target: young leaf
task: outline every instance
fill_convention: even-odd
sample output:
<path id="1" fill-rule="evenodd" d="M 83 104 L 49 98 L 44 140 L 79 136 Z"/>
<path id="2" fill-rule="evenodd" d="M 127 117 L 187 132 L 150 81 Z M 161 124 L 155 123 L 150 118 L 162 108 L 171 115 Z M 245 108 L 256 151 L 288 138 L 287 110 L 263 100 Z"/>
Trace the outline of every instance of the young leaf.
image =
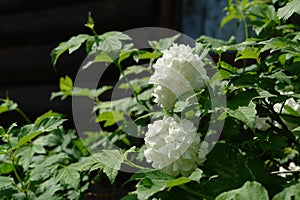
<path id="1" fill-rule="evenodd" d="M 63 77 L 60 78 L 60 82 L 59 87 L 61 91 L 71 91 L 73 87 L 73 83 L 72 79 L 68 76 L 65 76 L 65 78 Z"/>
<path id="2" fill-rule="evenodd" d="M 82 44 L 92 36 L 85 34 L 81 34 L 73 37 L 68 40 L 68 41 L 60 43 L 59 46 L 52 50 L 51 54 L 52 62 L 53 66 L 55 66 L 59 57 L 66 51 L 68 50 L 70 54 L 78 49 Z"/>

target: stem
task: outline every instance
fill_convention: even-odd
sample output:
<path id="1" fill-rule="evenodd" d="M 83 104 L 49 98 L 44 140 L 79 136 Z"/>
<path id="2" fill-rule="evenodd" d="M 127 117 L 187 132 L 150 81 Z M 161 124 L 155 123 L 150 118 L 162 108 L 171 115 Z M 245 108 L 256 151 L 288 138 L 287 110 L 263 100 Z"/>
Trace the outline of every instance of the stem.
<path id="1" fill-rule="evenodd" d="M 242 16 L 244 27 L 245 35 L 245 39 L 246 41 L 249 37 L 248 29 L 248 25 L 246 17 L 243 13 Z"/>
<path id="2" fill-rule="evenodd" d="M 16 108 L 16 111 L 29 123 L 31 123 L 31 121 L 28 117 L 23 111 L 18 108 Z"/>
<path id="3" fill-rule="evenodd" d="M 134 89 L 134 88 L 127 77 L 126 75 L 125 77 L 124 71 L 123 71 L 121 66 L 118 62 L 114 62 L 114 63 L 118 68 L 121 74 L 125 79 L 125 80 L 128 84 L 131 89 L 132 89 L 134 98 L 136 99 L 138 103 L 140 103 L 145 106 L 148 110 L 150 109 L 148 105 L 145 103 L 140 101 L 140 98 L 139 100 L 138 95 Z"/>
<path id="4" fill-rule="evenodd" d="M 134 163 L 126 159 L 124 162 L 124 164 L 126 164 L 132 167 L 135 167 L 139 169 L 148 169 L 141 166 L 137 165 Z"/>
<path id="5" fill-rule="evenodd" d="M 24 192 L 26 197 L 26 199 L 28 199 L 27 190 L 26 191 L 25 186 L 20 176 L 17 171 L 15 165 L 16 167 L 15 158 L 15 151 L 10 158 L 12 162 L 13 171 L 18 181 L 22 186 L 21 192 Z"/>

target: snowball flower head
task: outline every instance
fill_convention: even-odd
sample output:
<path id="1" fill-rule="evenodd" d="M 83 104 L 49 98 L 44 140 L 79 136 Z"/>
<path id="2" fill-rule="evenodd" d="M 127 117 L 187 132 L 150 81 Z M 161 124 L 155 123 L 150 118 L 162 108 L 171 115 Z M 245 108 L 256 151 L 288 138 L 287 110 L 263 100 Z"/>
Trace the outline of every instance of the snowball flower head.
<path id="1" fill-rule="evenodd" d="M 186 176 L 190 174 L 191 172 L 197 168 L 197 166 L 205 161 L 205 157 L 208 152 L 207 148 L 208 144 L 205 142 L 200 143 L 200 136 L 196 133 L 196 129 L 191 121 L 187 120 L 179 120 L 181 119 L 165 116 L 162 120 L 158 120 L 153 123 L 148 125 L 148 132 L 146 133 L 145 140 L 146 148 L 144 152 L 147 162 L 152 162 L 152 166 L 156 169 L 160 169 L 168 174 L 176 176 L 180 174 Z"/>
<path id="2" fill-rule="evenodd" d="M 155 97 L 155 102 L 167 110 L 171 109 L 174 105 L 176 99 L 185 94 L 192 91 L 193 95 L 194 90 L 198 91 L 206 87 L 206 83 L 208 79 L 204 65 L 199 56 L 195 54 L 190 46 L 181 44 L 180 45 L 174 44 L 172 45 L 169 50 L 163 50 L 163 56 L 157 60 L 153 67 L 155 69 L 154 73 L 150 78 L 149 82 L 155 85 L 154 95 Z"/>

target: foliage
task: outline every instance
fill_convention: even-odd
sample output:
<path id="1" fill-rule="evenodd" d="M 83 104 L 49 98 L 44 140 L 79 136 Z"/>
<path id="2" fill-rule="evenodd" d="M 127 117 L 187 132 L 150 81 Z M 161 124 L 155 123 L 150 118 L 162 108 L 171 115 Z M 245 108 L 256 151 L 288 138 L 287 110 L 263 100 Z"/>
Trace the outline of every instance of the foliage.
<path id="1" fill-rule="evenodd" d="M 83 71 L 93 67 L 98 63 L 107 63 L 119 70 L 119 86 L 104 86 L 94 89 L 76 87 L 71 77 L 66 76 L 61 78 L 59 84 L 60 91 L 52 93 L 51 99 L 59 97 L 63 99 L 76 96 L 84 97 L 94 101 L 93 112 L 97 115 L 93 122 L 101 124 L 102 130 L 95 133 L 86 133 L 86 138 L 79 138 L 75 131 L 64 129 L 62 125 L 65 120 L 60 114 L 50 111 L 37 118 L 34 123 L 18 126 L 16 123 L 7 128 L 0 127 L 1 142 L 0 149 L 0 199 L 80 199 L 94 181 L 104 180 L 114 184 L 120 170 L 127 167 L 135 168 L 137 172 L 123 185 L 133 183 L 137 186 L 123 200 L 136 199 L 299 199 L 299 169 L 279 170 L 293 162 L 299 166 L 300 108 L 300 74 L 298 69 L 300 61 L 300 38 L 299 25 L 292 22 L 293 18 L 299 18 L 299 0 L 228 0 L 227 15 L 221 23 L 221 27 L 233 20 L 243 24 L 245 32 L 245 41 L 237 44 L 233 36 L 227 42 L 204 35 L 197 39 L 191 56 L 187 46 L 185 52 L 177 51 L 178 55 L 185 54 L 180 61 L 168 54 L 173 50 L 179 35 L 150 42 L 151 49 L 135 49 L 132 39 L 126 34 L 114 31 L 99 35 L 96 31 L 94 21 L 90 14 L 86 27 L 91 28 L 92 35 L 78 35 L 61 44 L 51 52 L 52 62 L 55 66 L 62 53 L 72 53 L 84 45 L 88 54 L 92 59 L 83 65 Z M 166 77 L 177 87 L 182 87 L 176 82 L 176 74 L 193 78 L 193 74 L 185 73 L 186 68 L 191 67 L 187 58 L 196 62 L 203 58 L 203 68 L 212 74 L 209 80 L 203 79 L 208 86 L 191 92 L 183 88 L 177 99 L 166 108 L 157 101 L 160 92 L 170 92 L 166 96 L 174 98 L 174 94 L 164 88 L 160 91 L 159 81 L 149 83 L 160 61 L 164 59 L 176 62 L 186 65 L 179 73 Z M 195 133 L 195 146 L 191 145 L 194 155 L 182 153 L 186 159 L 177 159 L 187 161 L 194 160 L 192 171 L 188 174 L 168 173 L 184 163 L 173 165 L 173 169 L 157 168 L 151 170 L 143 165 L 144 157 L 149 150 L 149 144 L 140 138 L 154 136 L 156 130 L 160 135 L 149 141 L 154 148 L 158 144 L 169 147 L 168 142 L 178 142 L 181 135 Z M 215 143 L 211 151 L 207 154 L 209 145 L 204 141 L 207 137 L 215 135 L 209 126 L 210 120 L 225 121 L 220 138 Z M 213 96 L 209 93 L 219 87 L 224 88 L 220 93 L 226 96 L 227 105 L 214 108 L 210 102 Z M 111 89 L 122 91 L 131 91 L 132 96 L 105 101 L 100 97 Z M 1 99 L 0 113 L 16 111 L 29 120 L 11 99 Z M 159 125 L 165 116 L 173 116 L 171 125 L 165 125 L 167 131 Z M 170 159 L 175 151 L 159 146 Z M 207 54 L 217 58 L 214 62 L 207 58 Z M 106 149 L 95 153 L 88 152 L 99 148 Z M 195 152 L 202 153 L 204 157 L 195 157 Z M 218 119 L 213 119 L 214 113 L 220 113 Z M 224 59 L 227 55 L 234 56 L 231 60 Z M 196 121 L 199 127 L 189 126 Z M 154 161 L 146 156 L 148 164 Z M 158 104 L 161 110 L 154 110 Z M 185 148 L 179 145 L 176 150 Z M 137 155 L 137 159 L 132 159 L 133 155 Z M 196 162 L 200 158 L 204 161 Z"/>

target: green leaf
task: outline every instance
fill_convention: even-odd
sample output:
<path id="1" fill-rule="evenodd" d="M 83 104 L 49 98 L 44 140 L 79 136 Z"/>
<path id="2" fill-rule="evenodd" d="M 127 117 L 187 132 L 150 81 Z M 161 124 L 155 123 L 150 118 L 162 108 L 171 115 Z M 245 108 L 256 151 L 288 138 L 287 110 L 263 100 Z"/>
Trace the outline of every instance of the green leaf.
<path id="1" fill-rule="evenodd" d="M 123 156 L 119 151 L 115 150 L 105 150 L 100 153 L 94 156 L 97 161 L 102 164 L 103 164 L 103 172 L 106 174 L 112 184 L 114 182 L 115 178 L 116 177 L 123 161 Z"/>
<path id="2" fill-rule="evenodd" d="M 14 179 L 10 177 L 0 176 L 0 193 L 1 197 L 4 196 L 5 192 L 5 191 L 9 190 L 14 189 L 14 185 L 15 185 Z"/>
<path id="3" fill-rule="evenodd" d="M 71 186 L 75 189 L 77 189 L 79 185 L 80 181 L 80 175 L 76 168 L 68 166 L 66 167 L 62 167 L 64 168 L 60 169 L 56 178 L 63 184 L 67 184 Z"/>
<path id="4" fill-rule="evenodd" d="M 47 132 L 49 132 L 58 128 L 65 120 L 66 119 L 61 119 L 61 117 L 50 117 L 42 120 L 38 123 L 37 124 L 33 124 L 27 125 L 21 128 L 19 135 L 21 137 L 17 144 L 17 145 L 12 148 L 13 150 L 19 148 L 25 144 L 38 136 L 42 133 Z"/>
<path id="5" fill-rule="evenodd" d="M 14 169 L 14 166 L 10 163 L 2 162 L 0 165 L 0 173 L 3 174 L 7 174 L 11 173 Z"/>
<path id="6" fill-rule="evenodd" d="M 52 50 L 51 54 L 52 62 L 53 66 L 55 66 L 59 57 L 66 51 L 68 50 L 70 54 L 78 49 L 82 44 L 83 43 L 91 37 L 91 36 L 84 34 L 80 34 L 80 35 L 72 37 L 68 41 L 60 43 L 59 46 Z"/>
<path id="7" fill-rule="evenodd" d="M 297 13 L 300 14 L 300 0 L 292 0 L 292 1 L 287 3 L 284 7 L 278 9 L 278 18 L 281 19 L 287 20 L 288 18 L 292 16 L 293 13 Z"/>
<path id="8" fill-rule="evenodd" d="M 299 186 L 300 188 L 300 183 L 298 183 L 293 185 L 292 185 L 286 188 L 281 192 L 277 194 L 273 197 L 273 200 L 288 200 L 292 199 L 299 200 L 300 198 L 300 193 Z"/>
<path id="9" fill-rule="evenodd" d="M 38 117 L 35 121 L 35 124 L 37 124 L 41 123 L 41 121 L 47 118 L 52 117 L 60 117 L 64 116 L 60 113 L 54 112 L 51 110 L 47 112 Z"/>
<path id="10" fill-rule="evenodd" d="M 19 149 L 18 149 L 16 157 L 20 157 L 19 162 L 20 166 L 21 164 L 23 168 L 26 172 L 27 171 L 30 164 L 32 158 L 35 153 L 39 153 L 43 154 L 47 152 L 45 150 L 41 145 L 35 144 L 31 146 L 23 146 Z"/>
<path id="11" fill-rule="evenodd" d="M 37 191 L 34 192 L 37 194 L 41 194 L 35 199 L 38 200 L 44 200 L 48 199 L 55 200 L 62 200 L 62 198 L 57 195 L 59 194 L 55 194 L 59 191 L 64 189 L 63 188 L 55 179 L 56 178 L 51 178 L 41 183 L 38 188 Z"/>
<path id="12" fill-rule="evenodd" d="M 102 41 L 99 44 L 101 50 L 102 50 L 108 53 L 113 52 L 120 52 L 122 48 L 122 41 L 131 40 L 132 40 L 129 36 L 121 32 L 115 31 L 110 31 L 112 32 L 107 32 L 100 36 L 99 35 L 99 39 Z M 110 56 L 112 60 L 114 60 L 118 58 L 118 56 Z"/>
<path id="13" fill-rule="evenodd" d="M 253 132 L 255 128 L 255 119 L 257 111 L 256 112 L 256 108 L 255 110 L 256 104 L 251 101 L 248 106 L 239 106 L 237 110 L 229 110 L 228 113 L 231 116 L 241 121 L 247 125 Z"/>
<path id="14" fill-rule="evenodd" d="M 137 187 L 137 191 L 136 189 L 138 199 L 141 200 L 148 200 L 151 196 L 160 191 L 163 191 L 166 187 L 166 181 L 164 180 L 157 180 L 150 182 L 152 183 L 148 182 L 146 184 L 145 180 L 149 180 L 149 178 L 145 178 L 139 182 L 136 187 Z"/>
<path id="15" fill-rule="evenodd" d="M 53 171 L 55 171 L 56 170 L 58 166 L 56 163 L 60 162 L 68 158 L 66 154 L 64 153 L 60 153 L 58 154 L 54 154 L 41 159 L 31 164 L 30 167 L 33 168 L 30 172 L 30 180 L 33 181 L 43 180 L 47 178 L 52 175 Z"/>
<path id="16" fill-rule="evenodd" d="M 97 118 L 97 122 L 101 122 L 105 121 L 104 127 L 110 126 L 124 119 L 124 114 L 122 112 L 115 110 L 114 111 L 108 112 L 104 112 L 100 114 Z"/>
<path id="17" fill-rule="evenodd" d="M 88 14 L 88 20 L 86 24 L 84 25 L 87 27 L 91 29 L 92 31 L 94 28 L 95 23 L 91 13 L 90 11 Z"/>
<path id="18" fill-rule="evenodd" d="M 269 200 L 268 193 L 266 189 L 259 183 L 254 181 L 252 182 L 247 181 L 241 188 L 233 190 L 226 192 L 223 193 L 218 196 L 217 196 L 216 200 L 240 200 L 244 199 L 251 200 Z"/>
<path id="19" fill-rule="evenodd" d="M 290 53 L 298 55 L 300 54 L 300 49 L 299 47 L 300 41 L 295 41 L 280 37 L 275 37 L 277 38 L 272 38 L 269 40 L 258 43 L 266 45 L 261 49 L 261 52 L 265 51 L 270 49 L 271 54 L 272 52 L 280 50 L 281 52 Z"/>
<path id="20" fill-rule="evenodd" d="M 9 99 L 6 99 L 2 100 L 3 102 L 0 106 L 0 114 L 6 112 L 12 111 L 17 109 L 18 106 L 17 103 L 14 102 Z"/>

